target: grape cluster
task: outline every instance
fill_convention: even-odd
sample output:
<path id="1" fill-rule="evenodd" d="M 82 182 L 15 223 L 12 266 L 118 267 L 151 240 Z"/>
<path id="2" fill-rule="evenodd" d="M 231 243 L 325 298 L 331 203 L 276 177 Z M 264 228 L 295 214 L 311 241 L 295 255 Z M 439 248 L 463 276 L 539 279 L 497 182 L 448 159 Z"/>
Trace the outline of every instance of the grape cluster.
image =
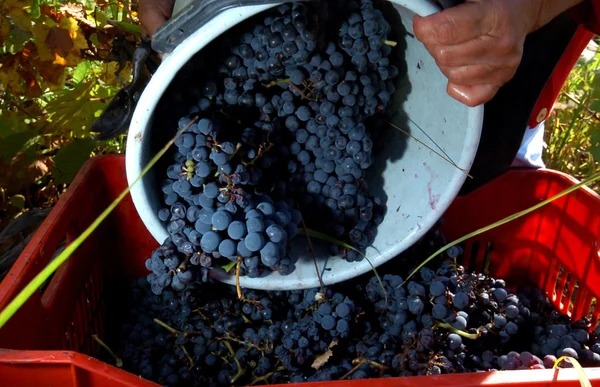
<path id="1" fill-rule="evenodd" d="M 147 263 L 152 287 L 158 293 L 168 286 L 180 291 L 205 277 L 211 267 L 223 265 L 226 260 L 243 260 L 242 274 L 253 278 L 274 271 L 286 276 L 294 270 L 294 263 L 287 251 L 287 243 L 297 234 L 303 215 L 306 225 L 363 250 L 373 241 L 376 227 L 384 219 L 385 207 L 380 199 L 369 195 L 364 178 L 365 170 L 371 166 L 373 141 L 365 123 L 369 117 L 379 117 L 386 109 L 395 88 L 393 80 L 399 71 L 389 60 L 393 42 L 386 39 L 391 27 L 370 0 L 350 3 L 339 32 L 330 16 L 328 3 L 282 5 L 246 31 L 218 60 L 220 64 L 215 74 L 209 72 L 201 87 L 202 96 L 187 116 L 180 119 L 178 128 L 184 131 L 175 141 L 174 163 L 167 168 L 167 178 L 162 185 L 165 207 L 158 212 L 158 217 L 165 223 L 170 237 Z M 332 254 L 342 254 L 349 262 L 361 260 L 363 256 L 353 250 L 340 251 L 336 244 L 330 248 Z"/>
<path id="2" fill-rule="evenodd" d="M 179 290 L 167 289 L 158 294 L 152 290 L 153 284 L 143 278 L 134 282 L 129 289 L 130 299 L 123 306 L 129 315 L 128 321 L 121 327 L 121 337 L 109 341 L 123 359 L 126 370 L 167 386 L 213 386 L 285 383 L 402 376 L 431 375 L 484 371 L 552 368 L 560 355 L 576 358 L 584 366 L 600 366 L 600 326 L 591 331 L 589 319 L 573 321 L 555 310 L 550 300 L 538 289 L 527 288 L 509 289 L 503 280 L 467 271 L 456 262 L 462 257 L 461 247 L 452 247 L 408 280 L 396 263 L 380 269 L 381 277 L 365 276 L 326 288 L 288 291 L 241 290 L 241 298 L 236 288 L 209 281 Z M 419 253 L 435 251 L 446 242 L 442 234 L 434 229 L 419 243 L 398 257 L 408 268 L 416 266 L 423 257 Z"/>

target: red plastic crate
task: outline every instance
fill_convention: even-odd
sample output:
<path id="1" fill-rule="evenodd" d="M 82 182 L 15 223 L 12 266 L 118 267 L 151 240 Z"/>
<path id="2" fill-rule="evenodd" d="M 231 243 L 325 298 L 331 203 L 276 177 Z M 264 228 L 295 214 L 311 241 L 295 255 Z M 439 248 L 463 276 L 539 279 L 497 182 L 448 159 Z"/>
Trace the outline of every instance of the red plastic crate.
<path id="1" fill-rule="evenodd" d="M 104 338 L 107 322 L 120 317 L 111 315 L 110 304 L 120 302 L 112 284 L 146 274 L 144 260 L 157 245 L 138 217 L 129 195 L 109 217 L 55 274 L 12 318 L 0 332 L 0 349 L 0 363 L 0 387 L 57 386 L 156 386 L 156 384 L 94 359 L 103 351 L 92 338 L 93 333 Z M 575 318 L 589 314 L 596 322 L 600 307 L 590 309 L 600 291 L 600 197 L 587 189 L 581 189 L 527 216 L 470 240 L 465 246 L 466 266 L 477 271 L 489 267 L 490 274 L 507 279 L 513 285 L 527 282 L 544 288 L 562 311 L 571 313 Z M 126 186 L 123 156 L 103 156 L 91 160 L 84 166 L 67 192 L 56 205 L 0 286 L 0 308 L 4 308 L 14 297 L 49 261 L 63 238 L 69 242 L 87 227 Z M 444 231 L 449 238 L 455 238 L 541 201 L 574 184 L 575 180 L 563 174 L 545 170 L 514 170 L 465 197 L 457 198 L 445 216 Z M 432 385 L 441 386 L 579 386 L 579 381 L 573 369 L 460 374 L 437 376 L 377 379 L 301 384 L 307 387 L 322 384 L 332 387 L 379 387 Z M 593 385 L 600 382 L 600 368 L 587 368 L 586 372 Z"/>

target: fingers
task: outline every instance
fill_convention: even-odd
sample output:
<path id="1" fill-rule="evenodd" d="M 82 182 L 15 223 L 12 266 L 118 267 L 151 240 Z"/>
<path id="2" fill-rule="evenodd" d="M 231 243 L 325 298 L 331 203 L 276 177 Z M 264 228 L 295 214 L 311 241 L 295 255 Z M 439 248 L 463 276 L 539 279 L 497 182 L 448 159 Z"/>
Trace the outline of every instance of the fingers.
<path id="1" fill-rule="evenodd" d="M 151 36 L 157 28 L 164 24 L 172 15 L 174 0 L 139 0 L 139 4 L 138 7 L 143 36 Z"/>
<path id="2" fill-rule="evenodd" d="M 447 88 L 447 93 L 456 100 L 470 107 L 475 107 L 488 102 L 495 96 L 499 89 L 499 87 L 494 85 L 481 85 L 467 86 L 457 85 L 449 82 Z"/>
<path id="3" fill-rule="evenodd" d="M 454 45 L 466 42 L 479 36 L 486 34 L 489 30 L 488 16 L 489 14 L 479 2 L 467 2 L 426 17 L 421 17 L 416 15 L 413 21 L 413 28 L 415 35 L 419 41 L 426 45 Z"/>
<path id="4" fill-rule="evenodd" d="M 497 86 L 501 86 L 510 80 L 514 75 L 514 68 L 501 65 L 485 64 L 475 64 L 456 67 L 451 67 L 439 66 L 440 70 L 448 79 L 451 82 L 458 85 L 471 86 L 481 84 L 492 84 Z"/>
<path id="5" fill-rule="evenodd" d="M 481 36 L 458 45 L 431 45 L 426 47 L 439 66 L 454 67 L 477 63 L 485 63 L 491 47 L 494 43 L 488 36 Z"/>

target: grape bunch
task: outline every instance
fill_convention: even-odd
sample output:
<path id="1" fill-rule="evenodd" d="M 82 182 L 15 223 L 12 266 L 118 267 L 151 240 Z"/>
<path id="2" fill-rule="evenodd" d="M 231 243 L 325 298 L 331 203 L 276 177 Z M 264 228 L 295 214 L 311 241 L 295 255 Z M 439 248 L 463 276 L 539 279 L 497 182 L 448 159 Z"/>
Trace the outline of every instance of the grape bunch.
<path id="1" fill-rule="evenodd" d="M 208 72 L 201 87 L 202 98 L 178 124 L 183 133 L 175 140 L 176 150 L 161 187 L 165 205 L 158 213 L 170 236 L 147 263 L 152 289 L 159 294 L 165 287 L 181 290 L 207 278 L 210 268 L 241 260 L 241 275 L 254 278 L 273 271 L 286 276 L 295 270 L 295 262 L 288 252 L 288 242 L 296 236 L 303 217 L 307 226 L 363 250 L 374 240 L 377 225 L 383 221 L 385 206 L 381 199 L 369 195 L 364 172 L 371 166 L 373 143 L 366 123 L 369 118 L 381 119 L 395 89 L 393 81 L 399 70 L 388 62 L 393 42 L 386 40 L 391 29 L 380 11 L 368 0 L 348 4 L 346 15 L 330 16 L 332 6 L 328 2 L 284 4 L 266 15 L 261 22 L 252 26 L 225 49 L 215 72 Z M 337 244 L 331 244 L 329 253 L 342 256 L 349 262 L 360 261 L 364 256 L 351 249 L 340 250 Z M 347 47 L 348 39 L 354 39 L 351 47 Z"/>
<path id="2" fill-rule="evenodd" d="M 465 270 L 458 262 L 463 254 L 461 247 L 452 247 L 407 280 L 405 269 L 418 266 L 424 252 L 436 251 L 446 243 L 438 229 L 432 229 L 422 241 L 398 257 L 403 266 L 386 264 L 380 268 L 381 277 L 367 275 L 326 288 L 286 291 L 241 290 L 209 280 L 180 290 L 167 289 L 158 294 L 152 290 L 153 282 L 142 278 L 129 285 L 129 299 L 123 306 L 128 318 L 122 326 L 120 337 L 107 340 L 123 360 L 125 370 L 168 386 L 214 386 L 285 383 L 459 373 L 485 371 L 552 368 L 560 355 L 575 358 L 584 366 L 600 366 L 600 327 L 593 329 L 587 317 L 576 322 L 556 311 L 551 302 L 538 288 L 509 288 L 504 280 Z"/>

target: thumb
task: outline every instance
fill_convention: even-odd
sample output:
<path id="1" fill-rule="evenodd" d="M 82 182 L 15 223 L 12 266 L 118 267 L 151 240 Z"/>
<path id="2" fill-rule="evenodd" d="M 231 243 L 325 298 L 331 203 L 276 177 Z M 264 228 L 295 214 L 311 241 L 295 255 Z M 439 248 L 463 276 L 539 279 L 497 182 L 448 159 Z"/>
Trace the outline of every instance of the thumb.
<path id="1" fill-rule="evenodd" d="M 482 84 L 469 86 L 459 85 L 449 82 L 447 86 L 447 91 L 450 96 L 456 100 L 470 107 L 474 107 L 488 102 L 495 96 L 499 89 L 499 87 L 491 84 Z"/>
<path id="2" fill-rule="evenodd" d="M 418 40 L 425 44 L 442 45 L 453 45 L 460 44 L 485 34 L 488 29 L 487 13 L 485 10 L 485 6 L 477 0 L 473 0 L 425 17 L 415 15 L 413 22 L 413 30 Z"/>

